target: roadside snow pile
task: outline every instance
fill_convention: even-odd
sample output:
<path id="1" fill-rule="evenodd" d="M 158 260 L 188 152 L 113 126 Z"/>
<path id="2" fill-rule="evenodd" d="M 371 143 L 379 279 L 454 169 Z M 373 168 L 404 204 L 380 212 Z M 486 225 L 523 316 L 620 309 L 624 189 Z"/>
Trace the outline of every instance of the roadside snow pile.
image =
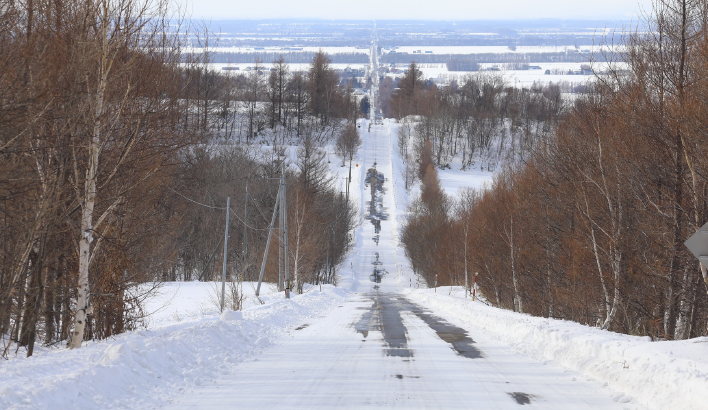
<path id="1" fill-rule="evenodd" d="M 492 338 L 506 343 L 516 350 L 539 360 L 548 361 L 605 384 L 618 394 L 616 401 L 623 402 L 630 396 L 645 408 L 666 409 L 705 409 L 708 403 L 708 336 L 684 341 L 651 342 L 649 338 L 624 335 L 584 326 L 574 322 L 533 317 L 487 306 L 467 299 L 436 293 L 431 290 L 410 290 L 405 292 L 409 299 L 453 319 L 458 320 L 468 329 L 479 329 Z"/>
<path id="2" fill-rule="evenodd" d="M 215 282 L 211 281 L 201 282 L 195 280 L 187 282 L 167 282 L 161 285 L 149 299 L 145 300 L 143 308 L 148 315 L 147 320 L 147 328 L 153 330 L 166 326 L 171 326 L 178 322 L 191 322 L 200 320 L 205 317 L 219 315 L 221 289 L 222 285 L 220 281 Z M 243 296 L 243 309 L 260 305 L 255 295 L 256 282 L 244 282 L 240 292 Z M 274 284 L 265 283 L 260 291 L 262 300 L 268 300 L 277 290 Z M 227 295 L 229 294 L 231 284 L 227 283 Z M 227 308 L 230 302 L 227 297 Z"/>
<path id="3" fill-rule="evenodd" d="M 266 304 L 251 307 L 241 312 L 225 312 L 196 319 L 187 323 L 165 324 L 156 330 L 144 330 L 120 335 L 111 340 L 88 343 L 78 350 L 46 349 L 37 355 L 26 359 L 17 358 L 0 363 L 0 409 L 52 409 L 147 408 L 165 404 L 176 394 L 192 387 L 214 382 L 219 376 L 234 371 L 235 364 L 251 359 L 264 349 L 289 335 L 292 329 L 310 318 L 325 314 L 346 297 L 346 292 L 331 286 L 323 286 L 322 292 L 314 291 L 285 300 L 277 293 L 265 298 Z"/>

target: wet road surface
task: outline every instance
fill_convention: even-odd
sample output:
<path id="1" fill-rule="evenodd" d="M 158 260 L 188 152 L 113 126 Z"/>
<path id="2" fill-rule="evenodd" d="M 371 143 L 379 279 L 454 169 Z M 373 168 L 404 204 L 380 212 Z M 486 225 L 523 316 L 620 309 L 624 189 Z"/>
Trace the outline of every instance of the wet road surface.
<path id="1" fill-rule="evenodd" d="M 401 311 L 413 313 L 432 329 L 440 339 L 450 344 L 451 348 L 461 356 L 472 359 L 483 357 L 481 351 L 473 346 L 474 342 L 469 336 L 465 330 L 451 324 L 416 305 L 399 295 L 387 293 L 373 292 L 364 295 L 374 301 L 372 305 L 355 325 L 357 331 L 366 337 L 370 331 L 380 331 L 387 347 L 384 351 L 386 356 L 412 357 L 413 353 L 407 346 L 406 330 L 401 315 Z"/>

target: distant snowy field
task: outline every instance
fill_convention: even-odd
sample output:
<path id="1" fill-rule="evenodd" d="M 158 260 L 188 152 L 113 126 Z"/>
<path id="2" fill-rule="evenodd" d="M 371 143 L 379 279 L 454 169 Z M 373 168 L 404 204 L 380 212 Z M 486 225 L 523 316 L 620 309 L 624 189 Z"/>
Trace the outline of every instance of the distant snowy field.
<path id="1" fill-rule="evenodd" d="M 316 52 L 321 50 L 328 54 L 347 53 L 365 54 L 368 55 L 370 51 L 370 48 L 346 47 L 304 47 L 300 46 L 286 47 L 241 47 L 234 46 L 230 47 L 209 47 L 208 49 L 195 47 L 188 50 L 197 53 L 205 51 L 212 53 L 252 53 L 257 52 L 266 53 L 281 52 L 285 53 L 292 52 Z"/>
<path id="2" fill-rule="evenodd" d="M 593 53 L 598 53 L 611 50 L 609 46 L 587 45 L 578 45 L 577 50 L 575 45 L 543 46 L 517 46 L 514 51 L 505 46 L 403 46 L 395 49 L 395 53 L 407 53 L 413 60 L 418 55 L 431 54 L 435 55 L 456 54 L 530 54 L 562 52 L 573 54 L 580 50 L 583 55 L 589 57 Z M 574 83 L 581 83 L 592 79 L 593 75 L 576 75 L 556 74 L 557 69 L 566 74 L 569 70 L 578 71 L 582 63 L 541 63 L 533 61 L 532 56 L 529 65 L 540 66 L 541 70 L 503 70 L 504 64 L 487 63 L 480 66 L 484 69 L 488 69 L 495 65 L 503 69 L 499 72 L 510 86 L 527 87 L 536 82 L 547 84 L 551 82 L 556 83 L 563 81 Z M 281 52 L 285 54 L 298 51 L 315 52 L 321 50 L 328 54 L 349 53 L 364 54 L 369 55 L 369 48 L 345 47 L 300 47 L 296 50 L 280 47 L 265 47 L 261 48 L 245 47 L 215 47 L 209 49 L 210 52 L 221 53 L 268 53 Z M 453 79 L 460 81 L 467 75 L 475 75 L 480 72 L 449 72 L 445 64 L 423 63 L 419 65 L 425 78 L 439 79 L 446 83 Z M 210 65 L 214 70 L 226 72 L 237 75 L 244 73 L 247 67 L 252 67 L 254 63 L 216 63 Z M 331 64 L 335 69 L 354 68 L 366 68 L 367 64 Z M 308 64 L 290 64 L 290 70 L 295 71 L 304 71 L 308 70 Z M 607 69 L 606 63 L 595 63 L 593 69 L 600 71 Z M 271 61 L 263 61 L 263 68 L 270 68 Z M 238 68 L 238 70 L 228 71 L 223 70 L 224 67 Z M 382 52 L 386 54 L 393 50 L 389 48 L 383 48 Z M 613 46 L 614 51 L 620 50 L 619 46 Z M 550 70 L 552 74 L 546 75 L 545 70 Z M 393 77 L 402 74 L 386 74 Z M 195 52 L 203 49 L 195 48 Z"/>
<path id="3" fill-rule="evenodd" d="M 593 75 L 544 74 L 546 70 L 554 71 L 561 70 L 566 73 L 570 70 L 578 71 L 582 63 L 536 63 L 532 62 L 529 64 L 541 66 L 541 70 L 502 70 L 490 73 L 503 76 L 507 85 L 521 87 L 528 87 L 535 82 L 546 84 L 551 82 L 556 83 L 563 81 L 573 83 L 581 83 L 593 79 Z M 460 83 L 464 81 L 465 76 L 491 74 L 484 71 L 471 72 L 459 71 L 448 71 L 446 64 L 435 64 L 425 63 L 418 65 L 425 79 L 442 79 L 445 84 L 454 79 Z M 249 73 L 248 67 L 254 67 L 256 63 L 210 63 L 210 68 L 216 71 L 236 75 Z M 368 68 L 366 64 L 330 64 L 335 69 L 343 69 L 347 68 L 360 69 Z M 309 70 L 309 64 L 297 63 L 288 64 L 291 71 L 305 71 Z M 263 62 L 262 67 L 269 70 L 272 66 L 271 62 Z M 503 64 L 480 64 L 485 69 L 495 65 L 503 66 Z M 602 70 L 607 66 L 603 64 L 595 64 L 596 69 Z M 402 72 L 397 74 L 391 73 L 386 75 L 391 77 L 402 76 Z M 399 68 L 404 69 L 403 65 L 397 64 Z M 224 70 L 225 66 L 231 70 Z M 238 66 L 238 70 L 233 69 Z"/>
<path id="4" fill-rule="evenodd" d="M 482 54 L 489 53 L 500 54 L 505 53 L 520 54 L 543 53 L 551 53 L 564 52 L 575 53 L 576 49 L 575 45 L 559 45 L 557 46 L 516 46 L 514 51 L 506 46 L 402 46 L 395 49 L 396 53 L 421 54 Z M 587 44 L 588 45 L 578 45 L 578 50 L 586 50 L 590 52 L 598 52 L 604 50 L 610 50 L 610 47 Z"/>
<path id="5" fill-rule="evenodd" d="M 209 65 L 210 69 L 236 75 L 242 74 L 247 75 L 249 72 L 248 68 L 256 67 L 254 62 L 249 63 L 210 63 Z M 301 71 L 309 71 L 309 64 L 301 63 L 288 63 L 289 70 L 292 72 Z M 367 66 L 363 64 L 330 64 L 331 67 L 335 69 L 356 68 L 364 68 Z M 273 66 L 271 61 L 261 62 L 262 69 L 268 70 Z M 224 66 L 229 68 L 232 70 L 224 70 Z M 234 70 L 237 66 L 239 70 Z"/>

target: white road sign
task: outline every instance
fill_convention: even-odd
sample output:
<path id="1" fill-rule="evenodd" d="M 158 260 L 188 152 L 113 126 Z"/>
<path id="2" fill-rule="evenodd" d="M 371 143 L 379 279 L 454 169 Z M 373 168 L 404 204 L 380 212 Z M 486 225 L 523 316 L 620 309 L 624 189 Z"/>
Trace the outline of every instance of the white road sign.
<path id="1" fill-rule="evenodd" d="M 708 267 L 708 222 L 697 231 L 697 232 L 684 242 L 685 245 L 692 253 L 704 266 Z"/>

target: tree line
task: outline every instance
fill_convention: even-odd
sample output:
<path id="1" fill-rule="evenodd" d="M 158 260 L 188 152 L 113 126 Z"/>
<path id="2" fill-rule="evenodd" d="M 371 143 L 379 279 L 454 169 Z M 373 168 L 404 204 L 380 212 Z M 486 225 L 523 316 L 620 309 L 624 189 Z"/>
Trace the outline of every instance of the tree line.
<path id="1" fill-rule="evenodd" d="M 398 140 L 404 162 L 410 165 L 418 162 L 425 143 L 430 142 L 434 166 L 448 169 L 453 161 L 460 161 L 462 170 L 474 167 L 492 170 L 505 160 L 526 160 L 542 140 L 547 139 L 556 126 L 566 105 L 560 84 L 534 84 L 529 88 L 521 89 L 505 85 L 502 75 L 494 73 L 483 73 L 465 76 L 459 83 L 455 78 L 448 85 L 439 87 L 423 80 L 422 73 L 413 61 L 397 84 L 388 76 L 380 82 L 379 98 L 384 116 L 396 118 L 401 124 L 398 133 Z"/>
<path id="2" fill-rule="evenodd" d="M 298 266 L 296 291 L 307 283 L 336 282 L 336 265 L 341 262 L 350 244 L 352 209 L 327 176 L 327 158 L 322 146 L 347 131 L 347 121 L 356 117 L 356 103 L 338 81 L 325 55 L 316 55 L 307 73 L 289 73 L 282 63 L 280 71 L 234 78 L 208 69 L 208 55 L 184 55 L 183 41 L 199 28 L 179 25 L 185 21 L 171 12 L 171 4 L 149 0 L 36 0 L 27 2 L 0 0 L 0 271 L 0 356 L 24 349 L 31 356 L 36 343 L 79 347 L 84 339 L 99 339 L 144 326 L 143 302 L 162 280 L 211 280 L 218 269 L 219 240 L 223 240 L 225 201 L 227 194 L 234 200 L 233 212 L 241 217 L 230 224 L 231 238 L 241 238 L 227 254 L 228 269 L 234 280 L 253 279 L 253 265 L 264 247 L 264 218 L 273 208 L 275 179 L 286 161 L 291 228 L 291 266 Z M 295 161 L 288 162 L 285 141 L 299 146 Z M 236 120 L 251 125 L 236 138 L 233 132 Z M 268 258 L 268 280 L 276 276 L 272 253 Z M 268 149 L 248 144 L 267 141 Z"/>
<path id="3" fill-rule="evenodd" d="M 419 54 L 397 53 L 390 54 L 386 53 L 380 57 L 381 64 L 388 64 L 392 63 L 401 64 L 408 64 L 413 60 L 420 64 L 425 63 L 451 64 L 454 69 L 461 62 L 468 63 L 470 68 L 477 68 L 469 71 L 475 71 L 479 68 L 472 64 L 489 63 L 559 63 L 563 62 L 582 63 L 587 63 L 589 60 L 589 55 L 580 53 L 562 51 L 564 52 L 524 53 L 483 53 L 461 54 Z M 597 61 L 611 61 L 615 58 L 613 53 L 608 53 L 604 55 L 597 55 Z"/>
<path id="4" fill-rule="evenodd" d="M 194 80 L 187 86 L 186 93 L 195 106 L 192 120 L 200 122 L 203 128 L 211 127 L 226 141 L 251 144 L 258 143 L 275 146 L 290 143 L 295 144 L 306 134 L 317 134 L 315 141 L 321 145 L 336 136 L 343 124 L 340 120 L 353 121 L 361 115 L 358 102 L 353 93 L 353 79 L 341 79 L 331 66 L 331 60 L 323 51 L 314 54 L 307 71 L 293 71 L 282 54 L 269 65 L 257 58 L 250 70 L 233 75 L 214 70 L 211 66 L 209 56 L 202 57 L 187 70 Z"/>
<path id="5" fill-rule="evenodd" d="M 312 52 L 300 51 L 296 52 L 285 50 L 281 52 L 269 51 L 241 52 L 228 52 L 220 51 L 212 53 L 210 60 L 214 63 L 251 63 L 258 59 L 265 61 L 275 61 L 282 55 L 289 63 L 310 63 L 317 52 Z M 353 53 L 336 53 L 326 54 L 333 64 L 369 64 L 369 58 L 368 53 Z"/>
<path id="6" fill-rule="evenodd" d="M 626 35 L 621 61 L 629 68 L 598 77 L 587 93 L 576 98 L 547 138 L 541 140 L 523 163 L 513 162 L 496 176 L 490 189 L 481 192 L 467 191 L 454 204 L 447 198 L 434 223 L 426 223 L 427 214 L 417 211 L 404 232 L 426 229 L 436 246 L 429 252 L 409 238 L 405 248 L 419 259 L 413 263 L 424 276 L 439 271 L 443 283 L 459 284 L 464 273 L 479 272 L 480 288 L 491 304 L 539 316 L 567 319 L 609 330 L 664 339 L 684 339 L 708 334 L 708 274 L 682 243 L 706 222 L 708 211 L 706 147 L 706 73 L 708 68 L 706 2 L 689 0 L 656 0 L 652 13 L 646 17 L 646 29 Z M 435 179 L 424 174 L 423 191 L 434 189 Z M 429 213 L 430 204 L 422 199 L 423 208 Z"/>

